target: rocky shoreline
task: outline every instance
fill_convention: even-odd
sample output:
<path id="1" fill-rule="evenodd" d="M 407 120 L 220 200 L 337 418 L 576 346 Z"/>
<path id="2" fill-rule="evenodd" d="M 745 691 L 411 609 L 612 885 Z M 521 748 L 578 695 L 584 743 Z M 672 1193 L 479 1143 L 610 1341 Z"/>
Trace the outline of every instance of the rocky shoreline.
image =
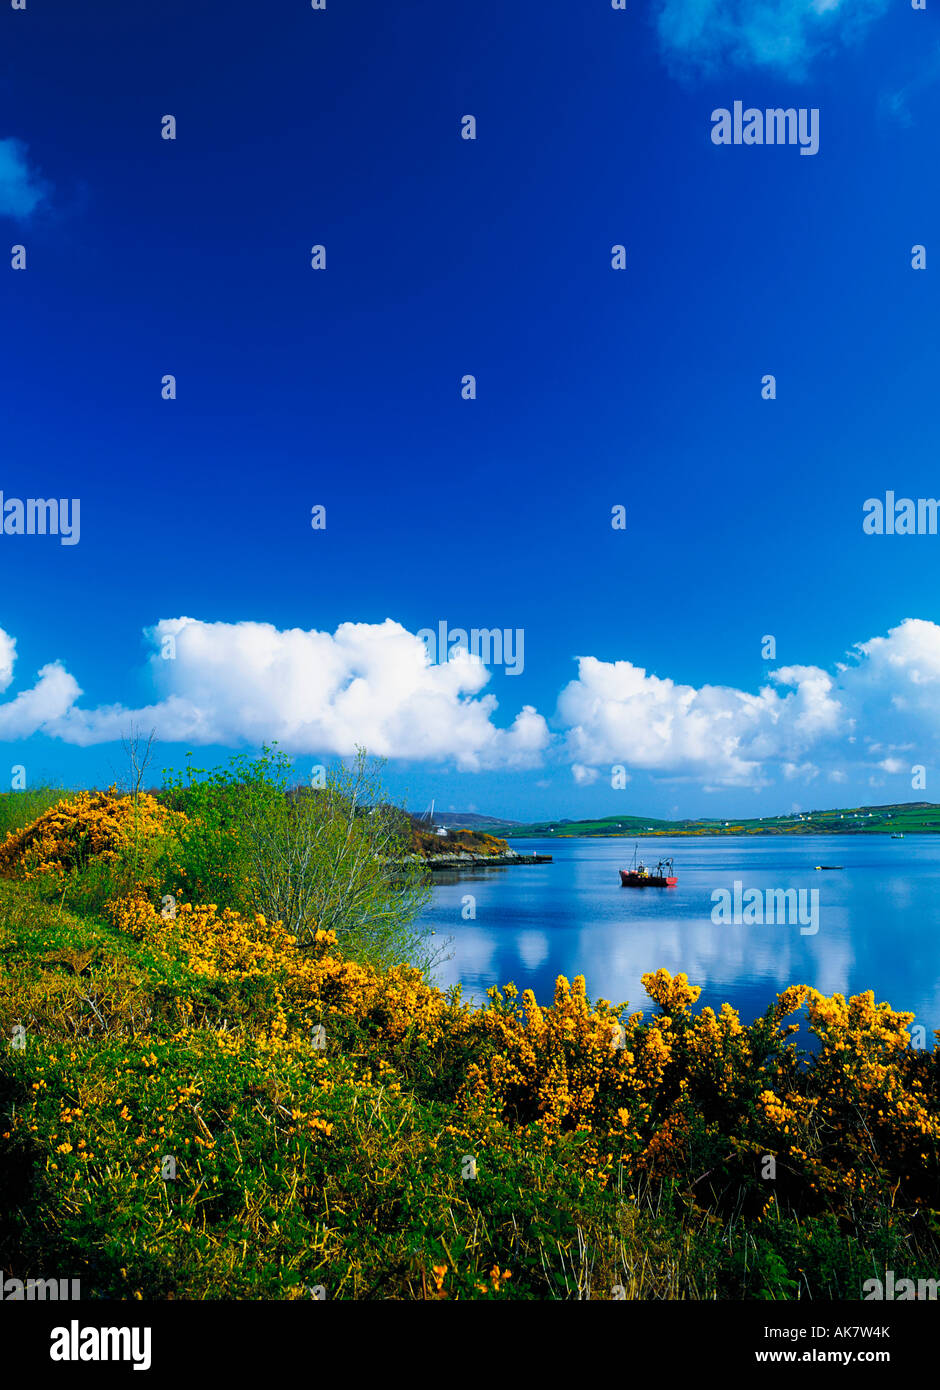
<path id="1" fill-rule="evenodd" d="M 552 856 L 541 854 L 522 854 L 509 850 L 504 853 L 492 855 L 479 855 L 466 851 L 462 851 L 414 857 L 427 865 L 430 870 L 441 869 L 498 867 L 519 864 L 529 864 L 552 863 Z"/>

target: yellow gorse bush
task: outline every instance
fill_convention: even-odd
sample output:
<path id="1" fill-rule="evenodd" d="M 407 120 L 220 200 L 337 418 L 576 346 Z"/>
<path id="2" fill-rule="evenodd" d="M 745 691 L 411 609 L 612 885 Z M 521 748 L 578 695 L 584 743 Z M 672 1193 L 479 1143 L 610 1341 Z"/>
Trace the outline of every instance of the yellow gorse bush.
<path id="1" fill-rule="evenodd" d="M 615 1156 L 636 1174 L 694 1180 L 703 1149 L 741 1172 L 756 1172 L 763 1154 L 776 1155 L 783 1178 L 836 1207 L 876 1187 L 901 1189 L 913 1204 L 937 1206 L 940 1145 L 940 1047 L 932 1053 L 911 1048 L 907 1028 L 914 1017 L 875 1003 L 871 992 L 846 1000 L 796 985 L 782 992 L 764 1019 L 745 1027 L 731 1005 L 691 1013 L 701 989 L 663 969 L 643 976 L 644 986 L 659 1010 L 647 1018 L 606 1001 L 588 1002 L 583 977 L 558 979 L 552 1005 L 540 1007 L 531 991 L 491 990 L 489 1005 L 475 1009 L 434 987 L 408 965 L 381 970 L 341 957 L 333 933 L 319 931 L 306 950 L 278 923 L 207 905 L 184 905 L 169 919 L 142 896 L 115 905 L 115 925 L 189 967 L 196 977 L 232 983 L 267 981 L 268 993 L 256 988 L 237 1026 L 250 1031 L 251 1044 L 279 1051 L 310 1051 L 312 1024 L 323 1023 L 334 1040 L 344 1025 L 352 1026 L 374 1073 L 388 1085 L 422 1053 L 434 1055 L 429 1071 L 438 1074 L 446 1057 L 455 1100 L 469 1115 L 492 1115 L 552 1136 L 579 1135 L 579 1154 L 602 1186 Z M 803 1006 L 820 1046 L 810 1065 L 804 1067 L 785 1039 L 797 1029 L 783 1022 Z M 297 1104 L 297 1121 L 315 1129 L 316 1111 Z M 225 1048 L 237 1048 L 236 1033 Z"/>
<path id="2" fill-rule="evenodd" d="M 169 810 L 147 793 L 138 796 L 120 795 L 113 787 L 110 791 L 85 792 L 63 799 L 23 829 L 10 832 L 0 847 L 0 873 L 30 879 L 48 877 L 57 878 L 94 860 L 115 861 L 135 845 L 144 846 L 164 835 L 172 826 L 186 821 L 181 813 Z"/>
<path id="3" fill-rule="evenodd" d="M 265 978 L 275 980 L 273 1012 L 266 1016 L 260 995 L 254 998 L 250 1022 L 255 1036 L 262 1034 L 286 1047 L 305 1046 L 312 1022 L 327 1023 L 330 1018 L 347 1018 L 371 1027 L 385 1043 L 398 1043 L 406 1037 L 434 1044 L 446 1031 L 465 1029 L 471 1012 L 465 1006 L 454 1008 L 442 992 L 428 985 L 420 971 L 406 965 L 381 970 L 343 958 L 338 952 L 335 933 L 319 930 L 305 950 L 280 922 L 268 922 L 262 914 L 249 916 L 214 905 L 180 905 L 173 916 L 166 916 L 142 895 L 116 903 L 111 914 L 117 928 L 183 961 L 197 976 L 234 982 Z"/>

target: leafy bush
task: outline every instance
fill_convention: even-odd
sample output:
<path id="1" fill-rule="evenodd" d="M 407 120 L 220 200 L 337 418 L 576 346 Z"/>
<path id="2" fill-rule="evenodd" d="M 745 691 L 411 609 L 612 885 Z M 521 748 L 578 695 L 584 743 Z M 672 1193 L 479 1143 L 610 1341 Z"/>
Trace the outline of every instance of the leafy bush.
<path id="1" fill-rule="evenodd" d="M 184 772 L 166 772 L 162 801 L 184 815 L 166 845 L 160 872 L 169 892 L 188 901 L 210 902 L 241 910 L 249 909 L 249 861 L 244 834 L 244 820 L 252 799 L 281 796 L 286 759 L 274 758 L 266 748 L 255 764 L 243 757 L 232 760 L 229 767 L 206 770 L 193 767 L 189 753 Z"/>
<path id="2" fill-rule="evenodd" d="M 305 946 L 322 930 L 334 931 L 347 954 L 379 965 L 408 959 L 425 966 L 432 960 L 425 937 L 412 929 L 430 892 L 422 867 L 410 860 L 411 832 L 408 816 L 385 800 L 377 765 L 360 752 L 350 769 L 340 766 L 326 772 L 322 788 L 289 790 L 292 763 L 285 755 L 265 748 L 259 758 L 235 757 L 228 768 L 206 774 L 191 767 L 168 785 L 167 802 L 186 814 L 178 826 L 162 872 L 169 891 L 192 902 L 213 902 L 251 915 L 259 912 L 271 920 L 280 920 Z"/>

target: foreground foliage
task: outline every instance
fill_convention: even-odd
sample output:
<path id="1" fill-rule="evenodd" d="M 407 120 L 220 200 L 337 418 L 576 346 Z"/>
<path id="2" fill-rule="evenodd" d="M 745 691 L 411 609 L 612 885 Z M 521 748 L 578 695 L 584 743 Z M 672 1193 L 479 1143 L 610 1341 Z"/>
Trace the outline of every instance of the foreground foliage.
<path id="1" fill-rule="evenodd" d="M 266 747 L 258 758 L 234 757 L 228 767 L 205 772 L 188 764 L 184 772 L 170 778 L 163 797 L 179 814 L 157 870 L 165 893 L 187 902 L 212 902 L 251 915 L 258 912 L 280 920 L 305 943 L 321 928 L 333 930 L 347 953 L 385 965 L 407 958 L 429 964 L 426 941 L 412 928 L 429 896 L 426 872 L 411 857 L 411 820 L 385 797 L 380 779 L 381 765 L 360 752 L 349 767 L 322 768 L 315 787 L 288 788 L 292 765 L 286 756 Z"/>
<path id="2" fill-rule="evenodd" d="M 911 1049 L 904 1016 L 864 995 L 848 1001 L 790 988 L 749 1028 L 730 1007 L 692 1013 L 698 990 L 661 969 L 643 981 L 658 1009 L 646 1017 L 585 996 L 583 980 L 559 981 L 551 1008 L 508 988 L 481 1010 L 435 988 L 409 965 L 383 969 L 342 956 L 333 933 L 319 931 L 307 947 L 279 923 L 211 905 L 182 905 L 168 917 L 141 892 L 111 905 L 107 919 L 78 916 L 37 899 L 34 882 L 0 884 L 0 1029 L 26 1045 L 4 1047 L 0 1077 L 0 1263 L 10 1274 L 82 1277 L 84 1297 L 193 1298 L 299 1298 L 321 1284 L 329 1297 L 362 1298 L 859 1297 L 863 1281 L 890 1267 L 914 1278 L 936 1268 L 940 1053 Z M 819 1045 L 813 1058 L 800 1058 L 785 1022 L 804 1003 Z M 776 1179 L 761 1178 L 768 1154 L 776 1159 Z"/>

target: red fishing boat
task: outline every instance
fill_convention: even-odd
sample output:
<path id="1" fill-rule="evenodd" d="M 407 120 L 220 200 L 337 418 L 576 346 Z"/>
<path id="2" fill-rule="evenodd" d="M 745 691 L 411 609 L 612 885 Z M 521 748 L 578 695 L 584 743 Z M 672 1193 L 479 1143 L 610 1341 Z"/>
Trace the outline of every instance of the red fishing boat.
<path id="1" fill-rule="evenodd" d="M 620 869 L 622 887 L 671 887 L 676 885 L 677 877 L 673 872 L 673 861 L 671 857 L 659 861 L 654 872 L 650 872 L 642 862 L 637 863 L 635 849 L 634 863 L 631 869 Z"/>

